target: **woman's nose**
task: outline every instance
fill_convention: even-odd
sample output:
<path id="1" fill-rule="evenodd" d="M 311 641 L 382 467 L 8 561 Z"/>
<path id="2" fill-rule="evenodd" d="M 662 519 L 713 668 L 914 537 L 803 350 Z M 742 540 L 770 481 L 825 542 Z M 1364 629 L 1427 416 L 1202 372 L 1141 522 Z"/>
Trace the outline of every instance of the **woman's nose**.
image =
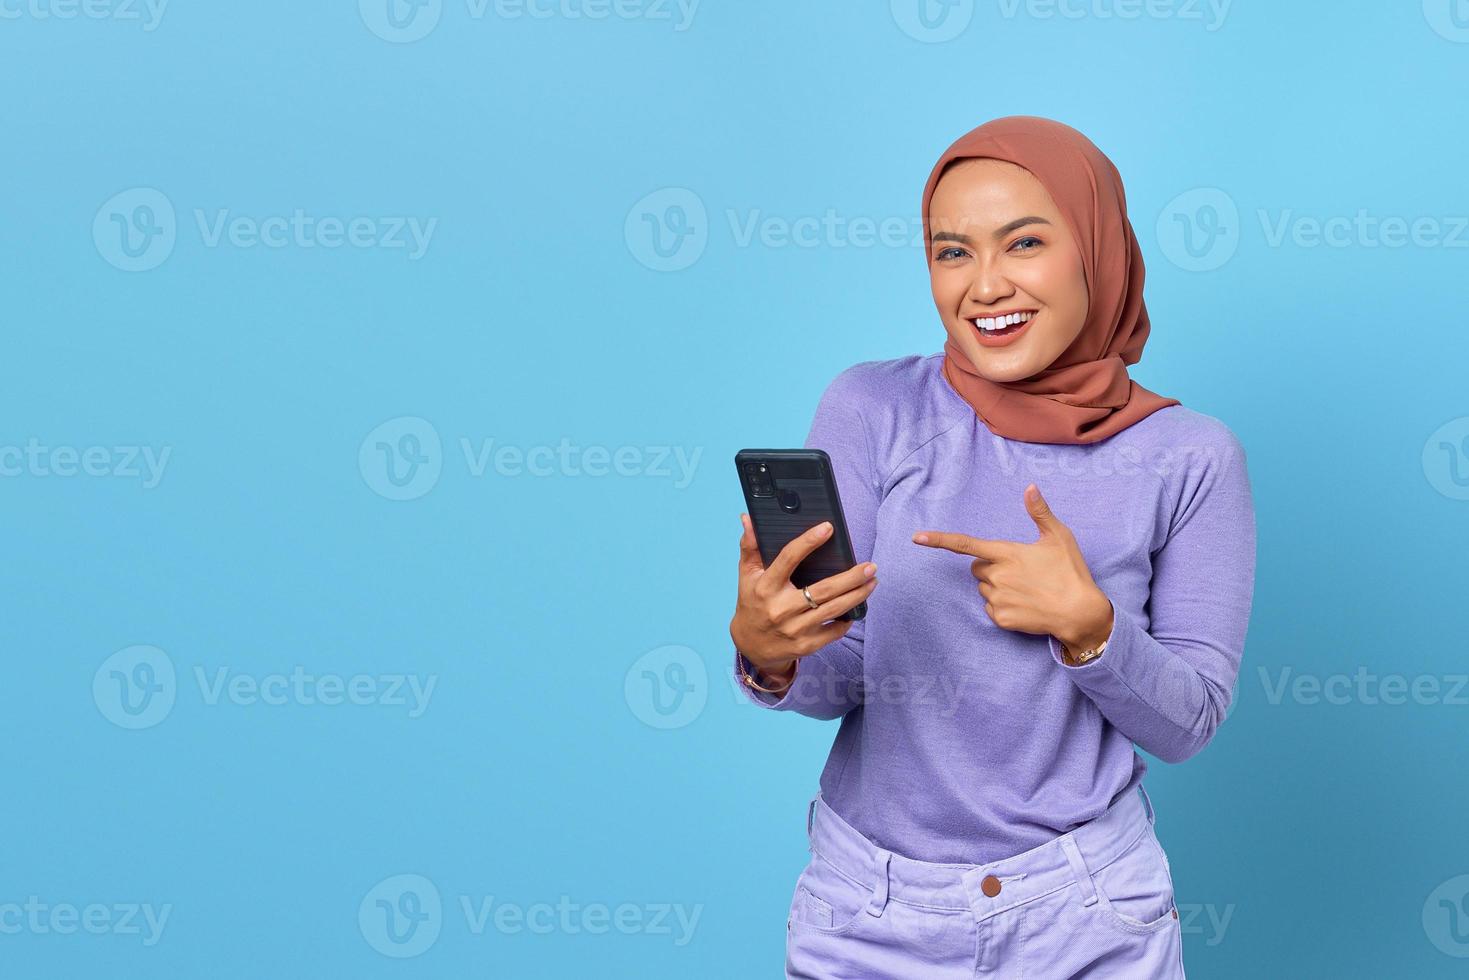
<path id="1" fill-rule="evenodd" d="M 975 265 L 975 273 L 968 292 L 968 299 L 975 304 L 988 306 L 1014 292 L 1014 288 L 1003 275 L 999 273 L 992 263 L 982 262 Z"/>

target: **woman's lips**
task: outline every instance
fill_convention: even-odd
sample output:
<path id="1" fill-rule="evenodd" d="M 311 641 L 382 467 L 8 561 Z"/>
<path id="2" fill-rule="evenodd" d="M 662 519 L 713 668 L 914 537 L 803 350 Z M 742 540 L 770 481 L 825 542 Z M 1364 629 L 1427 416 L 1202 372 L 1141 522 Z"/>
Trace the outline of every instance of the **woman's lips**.
<path id="1" fill-rule="evenodd" d="M 987 347 L 1004 347 L 1016 341 L 1025 331 L 1038 314 L 1031 311 L 1025 311 L 1031 313 L 1030 318 L 998 330 L 985 330 L 979 327 L 979 321 L 987 318 L 972 318 L 968 321 L 974 330 L 980 343 Z"/>

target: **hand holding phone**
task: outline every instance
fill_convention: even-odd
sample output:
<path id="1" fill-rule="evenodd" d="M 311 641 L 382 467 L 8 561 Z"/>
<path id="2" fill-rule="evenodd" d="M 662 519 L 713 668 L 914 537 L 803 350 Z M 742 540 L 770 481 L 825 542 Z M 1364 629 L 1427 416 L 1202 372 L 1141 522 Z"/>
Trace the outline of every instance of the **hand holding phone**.
<path id="1" fill-rule="evenodd" d="M 766 676 L 780 683 L 792 677 L 797 660 L 842 637 L 865 611 L 865 602 L 877 585 L 875 564 L 854 564 L 829 459 L 819 450 L 743 450 L 736 458 L 750 514 L 742 516 L 738 600 L 729 631 L 737 649 Z"/>

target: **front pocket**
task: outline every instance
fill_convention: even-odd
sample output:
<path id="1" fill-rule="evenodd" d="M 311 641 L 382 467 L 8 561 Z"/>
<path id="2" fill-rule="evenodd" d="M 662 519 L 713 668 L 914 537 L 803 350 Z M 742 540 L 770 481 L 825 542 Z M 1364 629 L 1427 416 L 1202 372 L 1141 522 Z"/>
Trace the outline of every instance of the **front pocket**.
<path id="1" fill-rule="evenodd" d="M 1110 864 L 1092 873 L 1092 879 L 1098 895 L 1098 904 L 1105 920 L 1129 932 L 1152 932 L 1162 929 L 1177 920 L 1174 891 L 1166 858 L 1150 827 Z"/>
<path id="2" fill-rule="evenodd" d="M 810 924 L 826 928 L 832 928 L 834 920 L 834 911 L 829 904 L 812 894 L 807 888 L 803 885 L 800 889 L 800 897 L 803 913 L 801 921 Z"/>
<path id="3" fill-rule="evenodd" d="M 844 932 L 865 916 L 865 910 L 872 893 L 872 888 L 851 878 L 814 852 L 811 859 L 798 879 L 792 907 L 791 921 L 819 932 Z"/>

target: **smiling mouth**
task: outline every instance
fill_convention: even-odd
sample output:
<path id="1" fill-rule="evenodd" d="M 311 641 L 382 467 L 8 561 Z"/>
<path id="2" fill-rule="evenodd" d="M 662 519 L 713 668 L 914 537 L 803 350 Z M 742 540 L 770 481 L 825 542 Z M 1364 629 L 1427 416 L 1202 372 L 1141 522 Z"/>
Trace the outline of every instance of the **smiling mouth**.
<path id="1" fill-rule="evenodd" d="M 975 328 L 981 343 L 987 346 L 1002 346 L 1024 331 L 1029 323 L 1037 314 L 1037 310 L 1018 310 L 992 317 L 977 317 L 968 319 Z"/>

